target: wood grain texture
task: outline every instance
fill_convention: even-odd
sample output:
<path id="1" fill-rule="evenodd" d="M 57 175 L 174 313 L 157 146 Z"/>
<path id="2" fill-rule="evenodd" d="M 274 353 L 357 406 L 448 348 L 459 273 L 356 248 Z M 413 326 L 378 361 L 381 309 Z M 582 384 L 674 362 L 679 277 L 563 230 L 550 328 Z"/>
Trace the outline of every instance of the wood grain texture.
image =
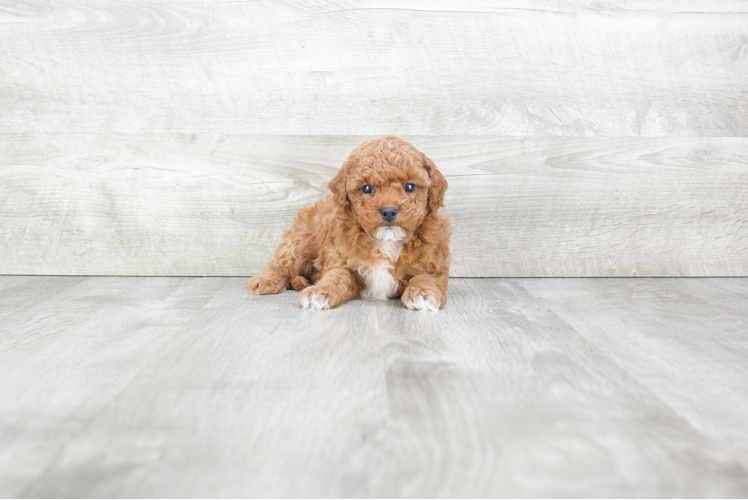
<path id="1" fill-rule="evenodd" d="M 630 2 L 517 0 L 461 2 L 415 0 L 378 2 L 345 0 L 201 2 L 155 0 L 128 2 L 31 0 L 1 7 L 0 66 L 7 69 L 0 80 L 0 132 L 57 133 L 171 132 L 192 133 L 423 135 L 582 136 L 745 136 L 748 129 L 747 10 L 743 1 Z"/>
<path id="2" fill-rule="evenodd" d="M 149 134 L 57 134 L 53 140 L 34 134 L 5 134 L 0 138 L 3 163 L 0 173 L 0 274 L 207 275 L 247 276 L 259 272 L 297 211 L 324 194 L 325 186 L 354 147 L 370 137 L 352 136 L 277 136 Z M 519 276 L 748 276 L 748 138 L 538 138 L 405 136 L 434 160 L 450 182 L 446 211 L 454 223 L 452 275 L 472 277 Z"/>
<path id="3" fill-rule="evenodd" d="M 748 411 L 748 327 L 745 311 L 735 309 L 748 299 L 747 279 L 703 279 L 451 280 L 448 308 L 435 314 L 409 312 L 398 302 L 353 301 L 329 311 L 304 311 L 295 307 L 296 291 L 270 297 L 247 297 L 242 278 L 91 278 L 72 284 L 77 278 L 24 278 L 29 287 L 42 283 L 70 286 L 64 294 L 40 294 L 37 305 L 18 311 L 0 326 L 0 495 L 8 497 L 741 497 L 748 494 Z"/>
<path id="4" fill-rule="evenodd" d="M 61 280 L 55 277 L 50 277 L 46 279 L 33 278 L 24 276 L 12 277 L 8 276 L 0 280 L 0 295 L 2 299 L 0 303 L 0 320 L 6 321 L 6 317 L 24 310 L 36 305 L 42 296 L 48 298 L 58 294 L 63 294 L 69 288 L 86 279 L 81 277 L 73 277 Z"/>
<path id="5" fill-rule="evenodd" d="M 0 327 L 0 363 L 2 373 L 0 384 L 0 497 L 18 496 L 31 478 L 53 465 L 61 452 L 130 382 L 135 375 L 178 333 L 177 327 L 189 319 L 224 283 L 209 279 L 197 281 L 182 278 L 155 280 L 124 278 L 35 277 L 26 279 L 26 289 L 0 291 L 0 301 L 17 301 L 17 296 L 34 294 L 36 299 L 31 305 L 19 304 L 11 314 L 6 314 Z"/>
<path id="6" fill-rule="evenodd" d="M 643 384 L 655 395 L 702 433 L 740 459 L 743 467 L 748 467 L 748 435 L 743 433 L 748 407 L 748 336 L 748 325 L 746 280 L 699 280 L 660 279 L 643 281 L 579 280 L 523 280 L 518 282 L 602 352 L 616 359 L 619 365 Z M 707 334 L 712 324 L 719 324 L 719 334 Z M 583 297 L 594 295 L 595 301 L 584 302 Z M 679 384 L 672 384 L 673 376 L 677 376 Z M 682 366 L 690 366 L 689 371 L 682 371 Z"/>

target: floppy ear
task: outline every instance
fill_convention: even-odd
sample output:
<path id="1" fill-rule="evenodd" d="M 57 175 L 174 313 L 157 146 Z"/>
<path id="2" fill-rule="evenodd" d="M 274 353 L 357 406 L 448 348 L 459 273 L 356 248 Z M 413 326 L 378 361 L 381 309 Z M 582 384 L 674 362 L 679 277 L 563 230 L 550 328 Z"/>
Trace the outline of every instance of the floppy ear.
<path id="1" fill-rule="evenodd" d="M 436 166 L 429 158 L 423 155 L 423 163 L 431 178 L 431 186 L 429 187 L 428 198 L 428 206 L 430 210 L 436 212 L 439 208 L 444 206 L 444 195 L 448 187 L 448 183 Z"/>
<path id="2" fill-rule="evenodd" d="M 348 177 L 350 173 L 353 162 L 352 158 L 350 156 L 345 162 L 337 174 L 329 181 L 328 186 L 333 195 L 333 197 L 337 204 L 343 207 L 348 206 L 350 202 L 347 196 L 346 186 Z"/>

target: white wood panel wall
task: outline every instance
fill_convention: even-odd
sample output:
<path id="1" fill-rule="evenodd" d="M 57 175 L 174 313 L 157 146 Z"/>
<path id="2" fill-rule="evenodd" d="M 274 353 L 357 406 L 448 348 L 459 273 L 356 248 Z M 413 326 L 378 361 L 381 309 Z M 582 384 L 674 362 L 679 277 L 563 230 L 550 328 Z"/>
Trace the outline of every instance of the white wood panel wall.
<path id="1" fill-rule="evenodd" d="M 748 3 L 737 1 L 391 1 L 84 2 L 6 2 L 0 12 L 0 274 L 249 275 L 259 270 L 298 208 L 314 200 L 355 144 L 388 133 L 401 134 L 433 158 L 450 180 L 447 212 L 454 222 L 454 276 L 613 276 L 748 275 Z"/>

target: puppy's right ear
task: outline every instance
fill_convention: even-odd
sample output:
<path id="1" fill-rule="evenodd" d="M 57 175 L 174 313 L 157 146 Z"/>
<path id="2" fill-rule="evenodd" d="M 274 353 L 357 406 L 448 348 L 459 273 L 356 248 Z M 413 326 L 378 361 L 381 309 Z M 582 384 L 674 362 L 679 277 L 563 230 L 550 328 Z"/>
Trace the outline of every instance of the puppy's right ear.
<path id="1" fill-rule="evenodd" d="M 328 187 L 333 194 L 333 198 L 339 206 L 344 207 L 349 206 L 349 201 L 346 188 L 347 180 L 350 173 L 353 162 L 352 158 L 349 157 L 335 176 L 328 184 Z"/>
<path id="2" fill-rule="evenodd" d="M 431 185 L 428 192 L 428 206 L 430 210 L 435 212 L 440 208 L 444 206 L 444 196 L 448 186 L 447 182 L 432 160 L 423 155 L 424 166 L 431 177 Z"/>

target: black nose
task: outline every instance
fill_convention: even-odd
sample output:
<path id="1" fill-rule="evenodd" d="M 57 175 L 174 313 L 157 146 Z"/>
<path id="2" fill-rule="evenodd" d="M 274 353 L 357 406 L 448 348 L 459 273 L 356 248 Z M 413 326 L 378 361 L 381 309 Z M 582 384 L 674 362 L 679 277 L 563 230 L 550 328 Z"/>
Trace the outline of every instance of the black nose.
<path id="1" fill-rule="evenodd" d="M 385 207 L 380 210 L 381 217 L 386 221 L 391 222 L 396 218 L 398 214 L 398 209 L 394 207 Z"/>

